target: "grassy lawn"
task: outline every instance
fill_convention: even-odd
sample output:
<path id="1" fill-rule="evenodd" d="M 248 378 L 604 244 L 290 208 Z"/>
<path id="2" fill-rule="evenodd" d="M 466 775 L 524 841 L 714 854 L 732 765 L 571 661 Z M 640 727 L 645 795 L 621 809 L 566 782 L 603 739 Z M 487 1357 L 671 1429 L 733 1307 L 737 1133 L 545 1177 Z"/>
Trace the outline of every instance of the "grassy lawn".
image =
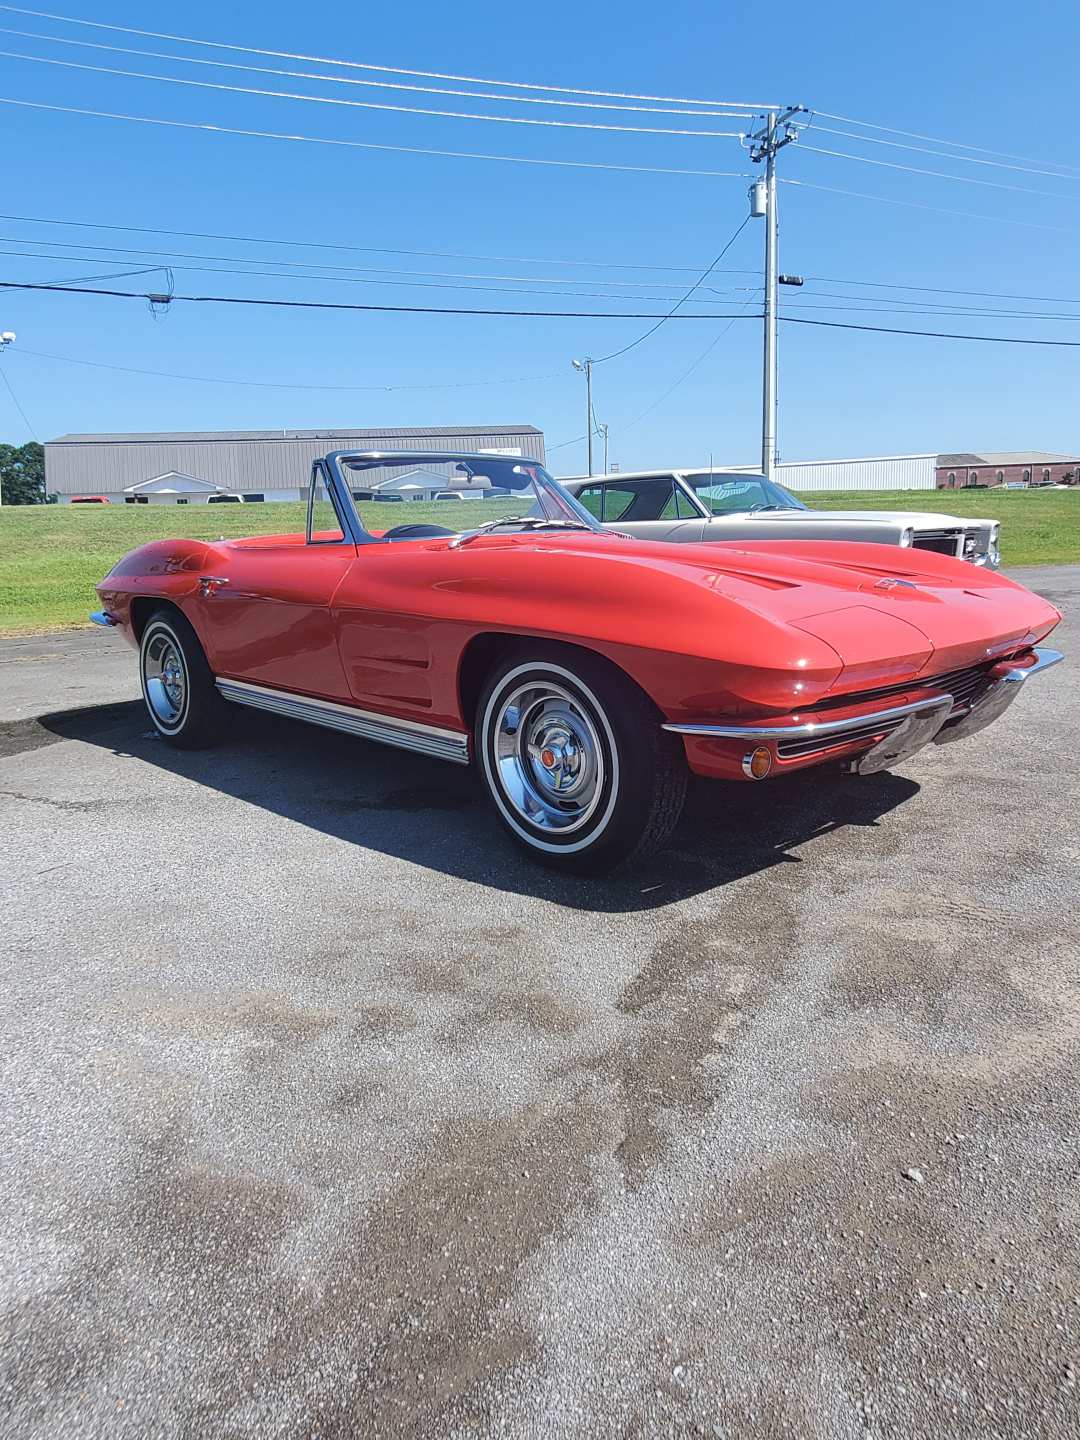
<path id="1" fill-rule="evenodd" d="M 273 502 L 240 506 L 94 506 L 0 507 L 0 633 L 8 634 L 64 628 L 84 623 L 97 598 L 92 587 L 126 551 L 154 539 L 172 536 L 212 538 L 298 531 L 305 525 L 301 503 Z M 911 509 L 1001 520 L 1004 566 L 1080 562 L 1080 491 L 988 491 L 831 492 L 804 497 L 814 508 Z M 375 528 L 427 520 L 457 529 L 517 511 L 520 501 L 360 504 L 365 523 Z"/>

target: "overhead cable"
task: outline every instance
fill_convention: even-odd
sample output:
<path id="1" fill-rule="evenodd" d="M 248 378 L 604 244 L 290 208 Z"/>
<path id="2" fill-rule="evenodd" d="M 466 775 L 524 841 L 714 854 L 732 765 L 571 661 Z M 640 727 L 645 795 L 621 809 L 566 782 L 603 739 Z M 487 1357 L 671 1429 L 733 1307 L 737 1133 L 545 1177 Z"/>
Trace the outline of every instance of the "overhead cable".
<path id="1" fill-rule="evenodd" d="M 0 57 L 9 58 L 87 72 L 153 81 L 192 88 L 342 107 L 492 123 L 504 123 L 524 126 L 700 138 L 742 138 L 743 132 L 619 125 L 557 119 L 498 115 L 402 105 L 245 86 L 103 66 L 0 49 Z"/>
<path id="2" fill-rule="evenodd" d="M 832 157 L 841 158 L 879 167 L 967 184 L 1064 201 L 1076 201 L 1078 197 L 995 181 L 933 170 L 836 150 L 800 142 L 800 150 Z"/>
<path id="3" fill-rule="evenodd" d="M 0 33 L 91 50 L 228 70 L 404 92 L 564 108 L 712 118 L 756 118 L 749 110 L 664 108 L 654 106 L 480 92 L 364 78 L 256 65 L 81 40 L 38 32 L 0 26 Z"/>
<path id="4" fill-rule="evenodd" d="M 141 116 L 6 97 L 0 97 L 0 103 L 14 106 L 58 113 L 72 114 L 216 134 L 280 140 L 365 150 L 441 157 L 492 161 L 539 166 L 634 173 L 664 174 L 714 178 L 750 178 L 746 171 L 722 171 L 694 168 L 642 166 L 624 163 L 570 160 L 493 154 L 360 141 L 352 139 L 322 137 L 226 126 L 203 122 L 196 122 Z"/>
<path id="5" fill-rule="evenodd" d="M 220 42 L 118 25 L 0 3 L 0 10 L 97 29 L 215 49 L 323 64 L 386 74 L 398 74 L 472 84 L 484 84 L 510 88 L 564 94 L 649 101 L 682 105 L 709 105 L 755 111 L 783 109 L 779 104 L 651 95 L 625 92 L 541 84 L 536 82 L 495 79 L 392 66 Z"/>

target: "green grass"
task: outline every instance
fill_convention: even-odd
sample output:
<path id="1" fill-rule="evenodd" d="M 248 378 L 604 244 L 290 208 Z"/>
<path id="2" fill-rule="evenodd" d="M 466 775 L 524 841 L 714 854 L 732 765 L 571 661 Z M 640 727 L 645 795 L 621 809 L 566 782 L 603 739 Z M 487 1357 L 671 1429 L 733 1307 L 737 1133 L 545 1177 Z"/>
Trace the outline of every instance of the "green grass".
<path id="1" fill-rule="evenodd" d="M 245 505 L 153 506 L 105 505 L 0 507 L 0 635 L 65 628 L 86 623 L 89 611 L 97 607 L 94 586 L 123 554 L 152 540 L 170 537 L 210 538 L 301 532 L 305 525 L 305 506 L 297 501 Z M 522 513 L 522 500 L 378 504 L 359 504 L 364 523 L 377 530 L 409 522 L 427 521 L 461 529 L 507 514 Z"/>
<path id="2" fill-rule="evenodd" d="M 259 533 L 288 533 L 304 529 L 304 512 L 301 503 L 273 502 L 240 506 L 94 506 L 0 507 L 0 634 L 27 633 L 84 624 L 96 600 L 93 586 L 125 552 L 153 539 L 175 536 L 209 539 Z M 1080 562 L 1080 491 L 1002 491 L 831 492 L 804 496 L 814 508 L 911 509 L 999 519 L 1002 523 L 1003 563 L 1008 566 Z M 513 500 L 359 505 L 366 524 L 376 528 L 428 520 L 458 529 L 519 510 L 521 502 Z"/>

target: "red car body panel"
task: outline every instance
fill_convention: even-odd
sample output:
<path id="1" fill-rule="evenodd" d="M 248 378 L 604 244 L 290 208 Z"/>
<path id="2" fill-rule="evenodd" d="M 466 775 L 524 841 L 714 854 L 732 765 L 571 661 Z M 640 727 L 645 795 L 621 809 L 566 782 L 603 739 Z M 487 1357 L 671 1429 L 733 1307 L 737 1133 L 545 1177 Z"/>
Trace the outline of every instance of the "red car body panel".
<path id="1" fill-rule="evenodd" d="M 125 557 L 97 587 L 106 611 L 136 644 L 140 604 L 154 597 L 176 603 L 196 630 L 215 674 L 467 733 L 473 720 L 463 709 L 461 673 L 468 646 L 481 635 L 523 636 L 574 644 L 605 656 L 633 678 L 669 723 L 795 716 L 809 705 L 874 689 L 910 683 L 913 698 L 932 676 L 1022 653 L 1053 630 L 1061 616 L 1051 604 L 1001 575 L 929 552 L 841 542 L 762 542 L 747 546 L 668 544 L 583 532 L 484 535 L 456 548 L 444 537 L 389 544 L 310 544 L 300 535 L 215 542 L 168 540 L 147 545 Z M 686 736 L 690 767 L 702 774 L 742 779 L 739 741 Z M 820 756 L 777 763 L 778 771 L 821 761 Z"/>

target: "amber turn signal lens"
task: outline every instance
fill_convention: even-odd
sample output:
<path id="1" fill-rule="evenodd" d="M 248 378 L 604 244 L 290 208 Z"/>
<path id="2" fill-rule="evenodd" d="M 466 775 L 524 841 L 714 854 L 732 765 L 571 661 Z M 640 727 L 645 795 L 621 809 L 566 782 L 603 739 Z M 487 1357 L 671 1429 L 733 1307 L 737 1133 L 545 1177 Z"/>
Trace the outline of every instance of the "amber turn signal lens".
<path id="1" fill-rule="evenodd" d="M 742 764 L 743 772 L 750 778 L 758 780 L 763 779 L 769 774 L 772 764 L 772 754 L 767 746 L 759 746 L 743 758 Z"/>

